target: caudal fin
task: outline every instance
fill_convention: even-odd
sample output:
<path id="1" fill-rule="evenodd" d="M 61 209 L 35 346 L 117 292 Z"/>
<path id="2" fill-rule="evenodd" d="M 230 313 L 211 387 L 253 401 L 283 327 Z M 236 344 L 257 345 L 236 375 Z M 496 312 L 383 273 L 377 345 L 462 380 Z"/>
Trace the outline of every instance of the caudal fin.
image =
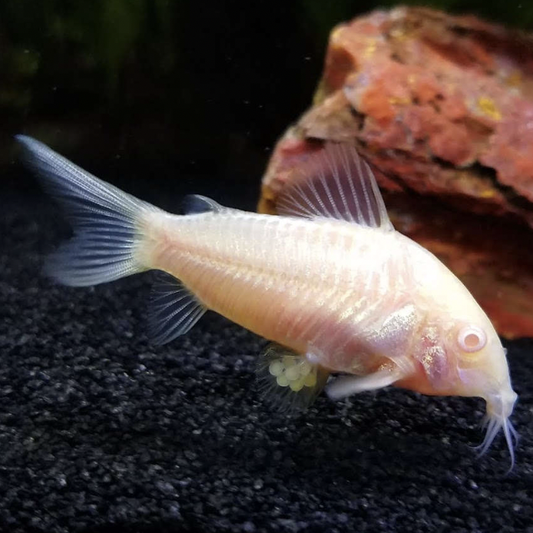
<path id="1" fill-rule="evenodd" d="M 23 149 L 23 160 L 27 167 L 36 173 L 45 189 L 63 206 L 73 226 L 74 237 L 51 255 L 45 267 L 45 272 L 60 283 L 71 286 L 88 286 L 111 281 L 149 269 L 139 258 L 139 248 L 142 243 L 143 236 L 142 219 L 150 211 L 159 211 L 156 207 L 144 202 L 93 176 L 53 151 L 45 145 L 27 136 L 21 135 L 15 137 Z"/>

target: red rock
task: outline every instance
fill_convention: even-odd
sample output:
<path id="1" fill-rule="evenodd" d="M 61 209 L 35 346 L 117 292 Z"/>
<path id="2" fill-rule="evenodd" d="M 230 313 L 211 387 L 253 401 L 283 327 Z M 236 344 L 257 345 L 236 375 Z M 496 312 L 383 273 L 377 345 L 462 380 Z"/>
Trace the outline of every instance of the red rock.
<path id="1" fill-rule="evenodd" d="M 424 8 L 400 8 L 389 11 L 376 11 L 335 28 L 330 37 L 323 76 L 313 105 L 279 141 L 263 180 L 260 212 L 275 212 L 275 198 L 298 164 L 301 156 L 316 148 L 318 140 L 328 139 L 353 143 L 374 166 L 393 221 L 398 229 L 416 240 L 439 256 L 463 280 L 492 318 L 501 333 L 509 337 L 533 335 L 533 134 L 533 38 L 471 17 L 456 17 Z"/>

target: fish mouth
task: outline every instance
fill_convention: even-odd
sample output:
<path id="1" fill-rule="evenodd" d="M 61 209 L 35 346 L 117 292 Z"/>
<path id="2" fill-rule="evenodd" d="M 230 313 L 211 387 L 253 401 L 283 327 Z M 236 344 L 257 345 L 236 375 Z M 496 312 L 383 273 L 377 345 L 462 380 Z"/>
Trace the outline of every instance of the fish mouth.
<path id="1" fill-rule="evenodd" d="M 517 394 L 512 390 L 508 390 L 489 395 L 486 399 L 487 407 L 487 411 L 484 419 L 483 426 L 486 430 L 485 437 L 481 445 L 477 447 L 480 456 L 486 453 L 501 430 L 502 430 L 505 437 L 511 460 L 509 471 L 513 469 L 515 462 L 515 455 L 514 451 L 518 441 L 518 434 L 509 419 L 517 399 Z"/>

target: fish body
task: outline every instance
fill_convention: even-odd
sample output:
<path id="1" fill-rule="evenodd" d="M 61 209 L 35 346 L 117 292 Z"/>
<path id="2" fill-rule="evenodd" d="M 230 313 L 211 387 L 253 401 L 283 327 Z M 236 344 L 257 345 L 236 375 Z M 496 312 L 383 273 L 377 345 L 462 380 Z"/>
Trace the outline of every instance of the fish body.
<path id="1" fill-rule="evenodd" d="M 461 282 L 429 252 L 398 232 L 386 232 L 333 219 L 307 219 L 254 214 L 226 208 L 220 211 L 181 216 L 158 213 L 147 218 L 145 232 L 150 251 L 142 260 L 149 267 L 167 272 L 183 282 L 205 306 L 261 336 L 301 353 L 313 353 L 320 365 L 332 371 L 364 375 L 374 372 L 392 359 L 414 370 L 399 383 L 425 394 L 448 394 L 448 385 L 453 382 L 449 373 L 457 369 L 442 353 L 439 361 L 437 350 L 430 361 L 425 350 L 418 349 L 444 321 L 468 323 L 469 315 L 483 313 Z M 489 321 L 484 319 L 483 328 L 493 329 Z M 428 381 L 428 374 L 436 379 Z"/>
<path id="2" fill-rule="evenodd" d="M 511 385 L 505 351 L 489 319 L 460 281 L 434 255 L 393 229 L 371 171 L 352 149 L 328 145 L 302 167 L 302 177 L 282 194 L 277 208 L 282 216 L 261 215 L 226 208 L 204 197 L 191 197 L 186 215 L 171 215 L 96 179 L 36 141 L 20 136 L 28 164 L 41 175 L 44 186 L 63 203 L 74 224 L 75 238 L 56 253 L 48 264 L 49 275 L 68 285 L 92 285 L 150 269 L 166 273 L 155 286 L 150 323 L 154 339 L 166 343 L 187 332 L 207 310 L 213 310 L 274 343 L 262 356 L 258 373 L 269 395 L 283 405 L 308 406 L 333 372 L 345 374 L 326 387 L 330 398 L 341 398 L 357 392 L 395 385 L 426 394 L 476 396 L 486 399 L 489 428 L 482 450 L 486 450 L 502 428 L 512 454 L 515 435 L 509 420 L 516 398 Z"/>
<path id="3" fill-rule="evenodd" d="M 156 215 L 159 219 L 148 222 L 146 232 L 153 241 L 153 248 L 145 261 L 154 268 L 166 271 L 182 281 L 206 306 L 263 337 L 303 353 L 313 348 L 321 352 L 323 366 L 339 371 L 351 371 L 355 352 L 350 346 L 377 317 L 386 316 L 397 306 L 403 289 L 393 292 L 393 288 L 409 283 L 409 272 L 397 268 L 401 252 L 400 233 L 384 233 L 376 236 L 374 230 L 335 220 L 314 220 L 253 214 L 225 208 L 221 213 L 178 216 Z M 382 244 L 376 247 L 376 237 Z"/>

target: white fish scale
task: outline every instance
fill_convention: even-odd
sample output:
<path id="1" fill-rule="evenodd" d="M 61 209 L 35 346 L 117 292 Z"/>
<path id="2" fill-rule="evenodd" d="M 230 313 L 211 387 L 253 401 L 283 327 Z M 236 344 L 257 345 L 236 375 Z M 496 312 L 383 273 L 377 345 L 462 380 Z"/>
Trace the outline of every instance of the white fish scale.
<path id="1" fill-rule="evenodd" d="M 336 221 L 266 216 L 227 210 L 223 212 L 177 217 L 166 216 L 153 228 L 162 243 L 154 255 L 155 267 L 168 271 L 184 282 L 207 306 L 259 334 L 273 340 L 302 348 L 305 342 L 327 334 L 328 327 L 347 328 L 344 324 L 354 324 L 368 320 L 368 314 L 381 312 L 390 300 L 391 278 L 388 274 L 390 263 L 395 251 L 393 234 Z M 339 343 L 347 342 L 338 333 Z M 402 281 L 395 278 L 395 286 Z M 337 324 L 342 316 L 343 324 Z"/>

